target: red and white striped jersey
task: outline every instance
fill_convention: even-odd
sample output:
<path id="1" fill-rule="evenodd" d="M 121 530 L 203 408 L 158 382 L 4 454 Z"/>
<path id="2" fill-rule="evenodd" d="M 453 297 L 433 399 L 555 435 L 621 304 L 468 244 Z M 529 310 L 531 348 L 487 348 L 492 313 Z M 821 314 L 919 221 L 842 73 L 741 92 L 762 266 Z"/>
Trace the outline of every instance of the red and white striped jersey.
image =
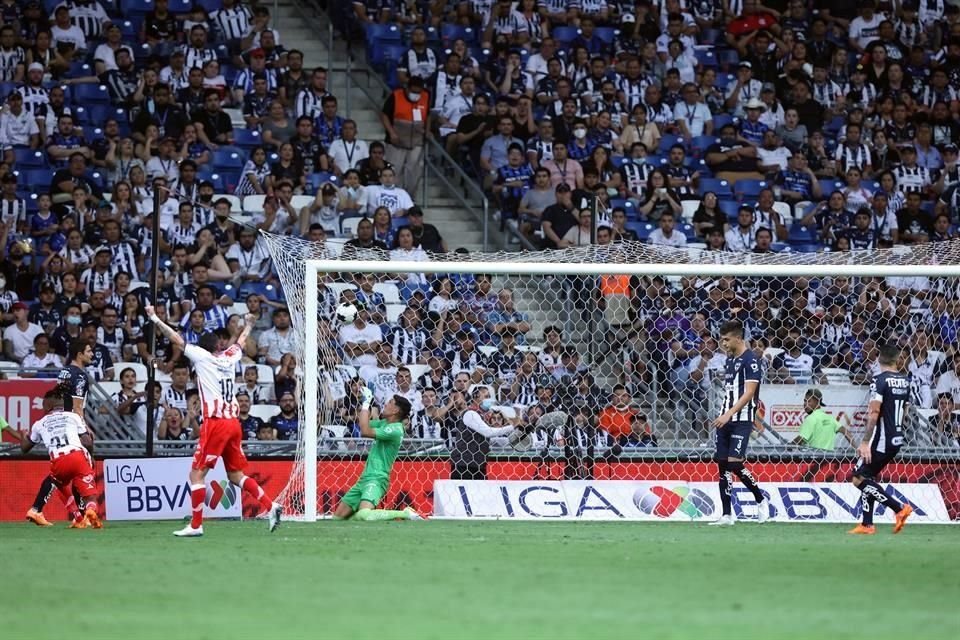
<path id="1" fill-rule="evenodd" d="M 242 357 L 241 348 L 235 344 L 219 354 L 212 354 L 199 346 L 187 344 L 184 353 L 193 364 L 196 371 L 197 382 L 204 418 L 221 418 L 228 419 L 237 418 L 239 414 L 238 406 L 234 396 L 234 380 L 236 365 Z"/>
<path id="2" fill-rule="evenodd" d="M 80 435 L 87 433 L 87 429 L 81 417 L 73 412 L 56 409 L 33 424 L 30 433 L 30 440 L 35 444 L 45 444 L 51 459 L 74 450 L 84 451 L 84 448 L 80 440 Z"/>

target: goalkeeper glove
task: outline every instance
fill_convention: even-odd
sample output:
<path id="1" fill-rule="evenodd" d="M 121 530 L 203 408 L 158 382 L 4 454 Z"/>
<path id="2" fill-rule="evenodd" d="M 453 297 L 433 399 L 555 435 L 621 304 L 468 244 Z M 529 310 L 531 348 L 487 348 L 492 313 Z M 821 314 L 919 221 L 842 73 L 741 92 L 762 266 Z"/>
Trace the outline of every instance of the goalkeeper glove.
<path id="1" fill-rule="evenodd" d="M 365 386 L 361 388 L 361 393 L 362 401 L 361 408 L 364 410 L 369 410 L 374 398 L 372 391 L 367 387 Z"/>

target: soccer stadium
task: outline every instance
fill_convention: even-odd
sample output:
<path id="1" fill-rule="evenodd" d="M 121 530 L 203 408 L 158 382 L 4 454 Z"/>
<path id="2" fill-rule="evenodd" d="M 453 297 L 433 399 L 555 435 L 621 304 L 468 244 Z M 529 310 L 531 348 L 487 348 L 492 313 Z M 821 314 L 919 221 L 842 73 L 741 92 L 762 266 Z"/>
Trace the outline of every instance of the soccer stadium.
<path id="1" fill-rule="evenodd" d="M 211 638 L 957 638 L 960 621 L 960 0 L 4 0 L 0 7 L 0 542 L 4 557 L 4 637 Z"/>

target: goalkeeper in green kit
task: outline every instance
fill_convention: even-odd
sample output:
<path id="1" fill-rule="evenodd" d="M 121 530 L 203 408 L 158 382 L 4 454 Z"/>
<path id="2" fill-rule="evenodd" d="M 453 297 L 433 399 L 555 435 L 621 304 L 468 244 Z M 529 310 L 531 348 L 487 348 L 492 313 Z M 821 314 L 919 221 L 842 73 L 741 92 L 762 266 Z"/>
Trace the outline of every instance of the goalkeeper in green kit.
<path id="1" fill-rule="evenodd" d="M 409 506 L 402 511 L 375 509 L 387 493 L 391 470 L 398 454 L 405 430 L 404 422 L 410 417 L 411 403 L 403 396 L 393 396 L 382 408 L 380 420 L 370 421 L 370 406 L 373 400 L 373 393 L 366 387 L 362 387 L 362 404 L 358 419 L 362 436 L 374 439 L 363 472 L 354 486 L 344 496 L 334 513 L 334 519 L 341 520 L 351 519 L 364 521 L 401 520 L 419 520 L 424 519 Z"/>

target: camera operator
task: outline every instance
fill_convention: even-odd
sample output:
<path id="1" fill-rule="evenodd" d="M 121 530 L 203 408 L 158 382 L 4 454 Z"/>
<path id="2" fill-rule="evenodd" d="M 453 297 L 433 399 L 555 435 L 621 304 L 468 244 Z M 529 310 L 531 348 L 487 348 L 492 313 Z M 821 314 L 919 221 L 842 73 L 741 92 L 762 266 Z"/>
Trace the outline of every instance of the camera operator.
<path id="1" fill-rule="evenodd" d="M 454 428 L 455 441 L 451 453 L 451 480 L 481 480 L 486 478 L 486 459 L 489 453 L 491 438 L 508 435 L 516 429 L 515 423 L 501 428 L 492 428 L 489 423 L 494 405 L 493 401 L 489 396 L 489 389 L 477 386 L 471 391 L 471 404 Z"/>

